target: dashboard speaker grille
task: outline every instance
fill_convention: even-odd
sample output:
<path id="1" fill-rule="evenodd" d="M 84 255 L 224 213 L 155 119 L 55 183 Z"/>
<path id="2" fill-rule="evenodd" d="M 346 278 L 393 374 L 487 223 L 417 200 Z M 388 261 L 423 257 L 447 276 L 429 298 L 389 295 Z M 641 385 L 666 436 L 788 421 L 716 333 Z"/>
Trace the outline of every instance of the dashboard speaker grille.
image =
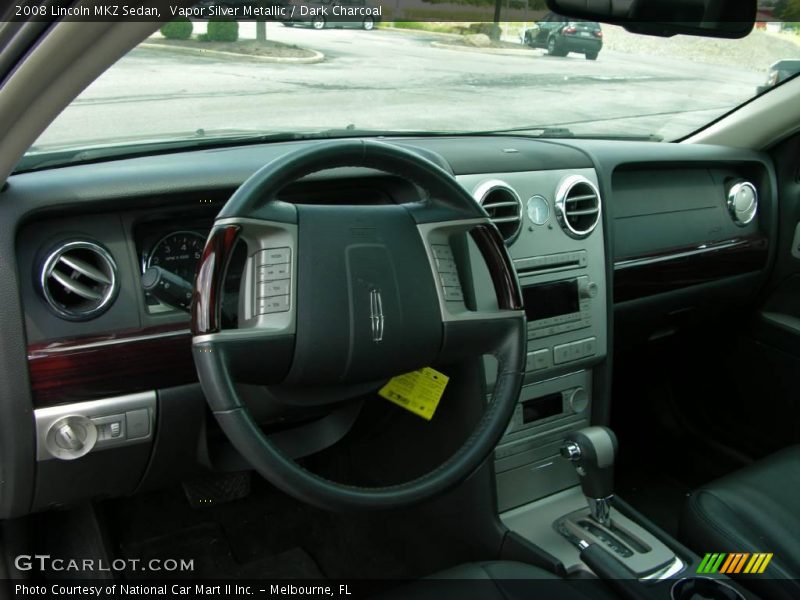
<path id="1" fill-rule="evenodd" d="M 43 297 L 50 308 L 61 318 L 78 321 L 92 319 L 108 309 L 115 299 L 118 290 L 117 267 L 113 258 L 107 250 L 98 244 L 90 241 L 79 240 L 61 243 L 47 255 L 40 272 L 40 284 Z"/>
<path id="2" fill-rule="evenodd" d="M 574 175 L 565 179 L 558 188 L 555 205 L 557 218 L 563 230 L 571 237 L 581 239 L 591 234 L 599 222 L 601 214 L 601 199 L 598 189 L 591 181 L 580 175 Z"/>
<path id="3" fill-rule="evenodd" d="M 507 245 L 512 243 L 520 233 L 522 222 L 522 202 L 516 192 L 506 183 L 498 180 L 483 182 L 474 192 L 474 196 L 484 209 L 501 234 Z"/>

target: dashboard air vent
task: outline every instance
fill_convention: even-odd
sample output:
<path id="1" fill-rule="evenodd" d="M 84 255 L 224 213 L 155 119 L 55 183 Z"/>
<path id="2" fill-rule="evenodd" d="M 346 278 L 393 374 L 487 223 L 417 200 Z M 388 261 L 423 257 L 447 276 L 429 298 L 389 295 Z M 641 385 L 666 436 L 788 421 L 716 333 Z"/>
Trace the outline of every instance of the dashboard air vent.
<path id="1" fill-rule="evenodd" d="M 731 217 L 738 226 L 743 227 L 752 222 L 756 217 L 758 210 L 758 193 L 756 188 L 752 183 L 745 181 L 740 181 L 733 185 L 728 192 L 727 199 L 727 206 Z"/>
<path id="2" fill-rule="evenodd" d="M 102 246 L 93 242 L 80 240 L 61 243 L 48 254 L 41 268 L 39 283 L 45 300 L 51 309 L 61 318 L 77 321 L 92 319 L 108 309 L 115 298 L 118 290 L 117 267 L 113 257 Z"/>
<path id="3" fill-rule="evenodd" d="M 581 175 L 573 175 L 565 179 L 560 185 L 557 191 L 555 205 L 557 218 L 563 230 L 571 237 L 578 239 L 588 236 L 596 227 L 600 219 L 601 211 L 601 200 L 598 188 L 590 181 Z"/>
<path id="4" fill-rule="evenodd" d="M 522 222 L 522 203 L 516 192 L 507 183 L 497 180 L 492 180 L 483 183 L 476 188 L 473 194 L 475 198 L 483 207 L 501 234 L 507 245 L 511 244 L 520 233 Z"/>

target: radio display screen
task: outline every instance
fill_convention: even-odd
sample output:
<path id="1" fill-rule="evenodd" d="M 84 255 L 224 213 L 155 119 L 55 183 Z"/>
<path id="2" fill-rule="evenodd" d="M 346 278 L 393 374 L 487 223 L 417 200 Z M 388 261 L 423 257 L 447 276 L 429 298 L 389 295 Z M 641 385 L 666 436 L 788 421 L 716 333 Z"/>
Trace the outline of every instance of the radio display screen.
<path id="1" fill-rule="evenodd" d="M 523 288 L 523 298 L 526 315 L 529 322 L 579 312 L 580 306 L 578 283 L 577 279 L 547 283 Z"/>

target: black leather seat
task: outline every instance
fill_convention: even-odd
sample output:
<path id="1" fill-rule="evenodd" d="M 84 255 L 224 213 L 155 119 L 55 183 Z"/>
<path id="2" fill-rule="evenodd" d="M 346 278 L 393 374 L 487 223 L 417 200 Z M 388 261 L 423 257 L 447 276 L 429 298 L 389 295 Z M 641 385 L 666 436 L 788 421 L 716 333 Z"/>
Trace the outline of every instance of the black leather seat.
<path id="1" fill-rule="evenodd" d="M 702 556 L 712 552 L 767 552 L 774 554 L 764 573 L 759 575 L 741 575 L 741 582 L 765 598 L 800 598 L 800 485 L 800 445 L 786 449 L 730 475 L 706 485 L 689 496 L 681 520 L 680 535 L 682 541 Z"/>
<path id="2" fill-rule="evenodd" d="M 379 600 L 398 600 L 402 599 L 425 600 L 437 600 L 453 598 L 460 600 L 529 600 L 533 598 L 559 598 L 559 600 L 586 600 L 590 598 L 608 598 L 597 581 L 592 587 L 583 582 L 570 582 L 542 569 L 528 564 L 510 561 L 490 561 L 464 564 L 435 574 L 425 579 L 392 590 L 379 596 Z"/>

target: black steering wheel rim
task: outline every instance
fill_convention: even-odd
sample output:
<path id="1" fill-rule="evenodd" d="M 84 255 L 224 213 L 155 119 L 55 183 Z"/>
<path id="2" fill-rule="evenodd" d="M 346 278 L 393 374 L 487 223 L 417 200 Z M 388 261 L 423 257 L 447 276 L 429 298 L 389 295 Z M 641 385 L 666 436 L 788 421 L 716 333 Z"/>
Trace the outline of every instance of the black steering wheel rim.
<path id="1" fill-rule="evenodd" d="M 260 169 L 239 188 L 217 217 L 200 263 L 193 302 L 193 351 L 201 385 L 217 421 L 233 445 L 262 476 L 287 493 L 309 503 L 332 510 L 395 508 L 419 503 L 454 488 L 483 464 L 505 431 L 515 408 L 524 373 L 526 330 L 518 284 L 502 239 L 484 212 L 449 172 L 413 151 L 388 143 L 363 140 L 324 142 L 286 154 Z M 308 471 L 289 458 L 265 435 L 238 397 L 235 384 L 234 356 L 241 356 L 241 348 L 231 352 L 233 336 L 221 330 L 219 317 L 221 288 L 234 243 L 251 222 L 268 223 L 272 226 L 297 227 L 298 219 L 296 208 L 275 199 L 282 188 L 310 173 L 338 167 L 367 167 L 407 178 L 429 192 L 425 201 L 402 206 L 420 231 L 449 231 L 455 227 L 471 236 L 490 268 L 498 300 L 498 311 L 462 315 L 455 319 L 443 308 L 440 356 L 493 354 L 498 360 L 497 377 L 492 397 L 479 423 L 461 447 L 447 460 L 428 473 L 405 483 L 381 487 L 364 487 L 334 482 Z M 287 342 L 281 348 L 290 356 L 293 346 Z M 259 344 L 256 335 L 248 344 Z M 250 345 L 248 353 L 259 346 Z"/>

